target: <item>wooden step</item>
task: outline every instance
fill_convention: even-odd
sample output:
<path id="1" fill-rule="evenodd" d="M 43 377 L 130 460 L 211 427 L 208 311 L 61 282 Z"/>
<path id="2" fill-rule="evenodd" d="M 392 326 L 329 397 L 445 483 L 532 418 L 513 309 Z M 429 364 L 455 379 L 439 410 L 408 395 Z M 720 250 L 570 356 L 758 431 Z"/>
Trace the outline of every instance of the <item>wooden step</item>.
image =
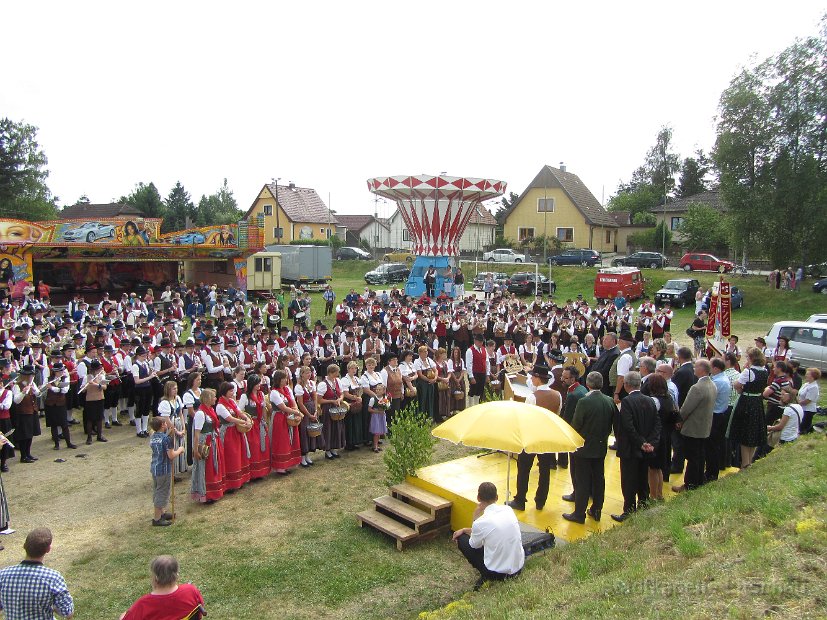
<path id="1" fill-rule="evenodd" d="M 418 532 L 423 525 L 430 523 L 434 521 L 434 515 L 419 509 L 410 504 L 388 495 L 373 499 L 377 511 L 386 511 L 399 517 L 406 522 L 411 523 Z"/>
<path id="2" fill-rule="evenodd" d="M 421 506 L 433 515 L 440 510 L 448 509 L 452 506 L 452 502 L 432 493 L 406 482 L 403 482 L 390 487 L 391 493 L 394 498 L 399 499 L 400 497 L 405 498 Z"/>
<path id="3" fill-rule="evenodd" d="M 418 538 L 418 534 L 415 530 L 410 528 L 388 516 L 372 510 L 367 510 L 356 514 L 361 528 L 367 525 L 388 535 L 396 539 L 397 543 L 397 549 L 401 551 L 407 543 Z"/>

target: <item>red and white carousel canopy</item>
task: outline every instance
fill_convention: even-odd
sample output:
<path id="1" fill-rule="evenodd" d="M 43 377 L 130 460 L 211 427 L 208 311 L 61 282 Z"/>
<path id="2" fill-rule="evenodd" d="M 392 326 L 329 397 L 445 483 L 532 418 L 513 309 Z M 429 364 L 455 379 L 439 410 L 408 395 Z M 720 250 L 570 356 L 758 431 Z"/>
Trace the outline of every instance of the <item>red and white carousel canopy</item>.
<path id="1" fill-rule="evenodd" d="M 395 201 L 405 224 L 414 239 L 413 252 L 418 255 L 431 256 L 457 256 L 460 239 L 474 212 L 481 202 L 502 195 L 506 189 L 506 183 L 498 180 L 431 175 L 379 177 L 367 180 L 369 190 L 378 195 Z"/>

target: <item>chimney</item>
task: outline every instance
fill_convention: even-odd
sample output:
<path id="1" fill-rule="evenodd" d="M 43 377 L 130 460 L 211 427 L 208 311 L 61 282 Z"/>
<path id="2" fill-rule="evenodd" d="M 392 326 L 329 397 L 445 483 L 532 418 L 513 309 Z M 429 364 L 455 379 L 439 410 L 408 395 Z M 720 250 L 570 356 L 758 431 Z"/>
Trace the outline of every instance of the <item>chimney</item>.
<path id="1" fill-rule="evenodd" d="M 564 162 L 560 162 L 559 167 L 559 168 L 562 172 L 566 172 L 566 167 Z"/>

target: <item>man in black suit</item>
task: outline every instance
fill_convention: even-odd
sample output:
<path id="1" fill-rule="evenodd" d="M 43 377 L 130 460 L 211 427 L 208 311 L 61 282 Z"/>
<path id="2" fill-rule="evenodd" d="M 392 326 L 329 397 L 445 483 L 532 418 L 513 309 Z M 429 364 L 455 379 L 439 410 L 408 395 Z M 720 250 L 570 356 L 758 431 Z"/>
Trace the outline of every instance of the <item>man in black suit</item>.
<path id="1" fill-rule="evenodd" d="M 633 371 L 626 374 L 624 378 L 624 388 L 628 394 L 621 404 L 619 422 L 614 430 L 617 441 L 617 454 L 620 459 L 621 487 L 624 499 L 623 514 L 610 516 L 616 521 L 622 522 L 638 508 L 642 508 L 648 500 L 648 469 L 647 456 L 652 453 L 659 440 L 661 425 L 657 410 L 652 399 L 640 393 L 640 373 Z"/>
<path id="2" fill-rule="evenodd" d="M 590 391 L 578 400 L 571 425 L 585 440 L 584 446 L 572 454 L 572 465 L 575 507 L 573 512 L 562 515 L 565 520 L 580 523 L 585 522 L 589 497 L 592 497 L 592 504 L 587 514 L 597 521 L 600 521 L 605 494 L 604 466 L 608 443 L 608 437 L 612 429 L 613 419 L 616 408 L 611 398 L 601 393 L 603 379 L 599 372 L 590 372 L 586 379 L 586 386 Z"/>
<path id="3" fill-rule="evenodd" d="M 692 351 L 687 347 L 680 347 L 676 352 L 678 367 L 673 374 L 672 381 L 678 388 L 678 403 L 679 407 L 683 405 L 690 388 L 697 382 L 692 361 Z M 679 429 L 674 429 L 671 436 L 673 451 L 671 469 L 671 474 L 678 474 L 683 473 L 685 460 L 681 433 Z"/>
<path id="4" fill-rule="evenodd" d="M 603 383 L 602 392 L 607 395 L 612 396 L 613 394 L 609 382 L 609 372 L 615 360 L 620 354 L 617 344 L 617 335 L 613 332 L 607 332 L 603 337 L 602 342 L 602 350 L 600 355 L 590 369 L 590 371 L 599 372 L 603 378 Z"/>

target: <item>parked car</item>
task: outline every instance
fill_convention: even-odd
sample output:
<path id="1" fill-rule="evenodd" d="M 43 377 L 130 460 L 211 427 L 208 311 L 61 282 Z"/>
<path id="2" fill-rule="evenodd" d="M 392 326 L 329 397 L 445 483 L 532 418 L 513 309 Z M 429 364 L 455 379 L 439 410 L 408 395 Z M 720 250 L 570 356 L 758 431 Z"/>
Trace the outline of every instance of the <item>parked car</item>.
<path id="1" fill-rule="evenodd" d="M 682 308 L 695 303 L 695 296 L 699 288 L 699 281 L 695 279 L 680 278 L 668 280 L 661 289 L 655 293 L 655 301 L 656 305 L 662 304 L 669 302 L 672 306 Z"/>
<path id="2" fill-rule="evenodd" d="M 817 278 L 821 278 L 827 275 L 827 262 L 820 263 L 809 265 L 805 269 L 805 275 Z"/>
<path id="3" fill-rule="evenodd" d="M 601 262 L 601 258 L 599 253 L 592 249 L 568 249 L 559 254 L 548 257 L 548 263 L 552 265 L 568 265 L 595 266 Z"/>
<path id="4" fill-rule="evenodd" d="M 798 360 L 803 368 L 810 367 L 817 367 L 823 372 L 827 372 L 827 326 L 823 323 L 814 323 L 799 321 L 783 321 L 774 323 L 766 336 L 767 347 L 772 349 L 776 347 L 778 336 L 788 337 L 792 359 Z"/>
<path id="5" fill-rule="evenodd" d="M 730 272 L 736 266 L 732 262 L 720 259 L 711 254 L 687 253 L 680 259 L 679 267 L 687 271 L 697 270 L 698 271 L 716 271 L 720 273 Z"/>
<path id="6" fill-rule="evenodd" d="M 373 255 L 359 247 L 346 246 L 339 249 L 336 254 L 337 260 L 371 260 Z"/>
<path id="7" fill-rule="evenodd" d="M 814 293 L 819 293 L 827 295 L 827 278 L 822 278 L 813 283 L 812 289 Z"/>
<path id="8" fill-rule="evenodd" d="M 507 289 L 509 293 L 514 293 L 522 295 L 531 294 L 533 295 L 538 288 L 536 281 L 536 274 L 532 272 L 524 272 L 513 274 L 507 282 Z M 540 273 L 539 278 L 539 292 L 551 294 L 556 291 L 556 283 Z"/>
<path id="9" fill-rule="evenodd" d="M 612 260 L 612 266 L 632 266 L 640 268 L 662 268 L 668 265 L 668 261 L 667 257 L 660 253 L 654 252 L 637 252 L 626 256 Z"/>
<path id="10" fill-rule="evenodd" d="M 743 293 L 738 286 L 732 286 L 730 290 L 731 298 L 731 310 L 742 308 L 744 304 L 744 298 Z M 716 281 L 704 297 L 702 308 L 707 312 L 709 309 L 709 301 L 711 293 L 714 289 L 716 293 L 718 289 L 718 284 Z"/>
<path id="11" fill-rule="evenodd" d="M 184 245 L 197 245 L 206 243 L 206 236 L 199 232 L 190 232 L 179 235 L 174 238 L 174 243 Z"/>
<path id="12" fill-rule="evenodd" d="M 473 290 L 483 290 L 483 286 L 488 274 L 492 275 L 493 282 L 495 286 L 499 285 L 504 286 L 508 278 L 507 273 L 497 272 L 479 272 L 475 277 L 473 283 Z"/>
<path id="13" fill-rule="evenodd" d="M 86 222 L 78 226 L 63 232 L 62 237 L 63 241 L 79 241 L 91 243 L 98 239 L 115 237 L 115 226 L 98 222 Z"/>
<path id="14" fill-rule="evenodd" d="M 364 277 L 366 283 L 374 285 L 386 284 L 398 282 L 404 282 L 410 274 L 410 267 L 403 263 L 383 263 L 373 270 L 366 273 Z"/>
<path id="15" fill-rule="evenodd" d="M 526 262 L 526 255 L 517 253 L 513 250 L 509 248 L 499 248 L 483 254 L 483 260 L 491 262 L 514 262 L 518 263 L 522 262 Z"/>
<path id="16" fill-rule="evenodd" d="M 383 261 L 388 262 L 404 262 L 411 263 L 416 259 L 415 255 L 408 251 L 401 250 L 389 253 L 386 253 L 383 257 Z"/>
<path id="17" fill-rule="evenodd" d="M 813 314 L 808 318 L 806 322 L 813 323 L 827 323 L 827 314 Z"/>
<path id="18" fill-rule="evenodd" d="M 601 268 L 596 275 L 594 285 L 594 295 L 597 300 L 610 301 L 616 297 L 617 293 L 621 291 L 625 299 L 635 299 L 643 297 L 645 281 L 639 269 L 630 267 Z"/>

